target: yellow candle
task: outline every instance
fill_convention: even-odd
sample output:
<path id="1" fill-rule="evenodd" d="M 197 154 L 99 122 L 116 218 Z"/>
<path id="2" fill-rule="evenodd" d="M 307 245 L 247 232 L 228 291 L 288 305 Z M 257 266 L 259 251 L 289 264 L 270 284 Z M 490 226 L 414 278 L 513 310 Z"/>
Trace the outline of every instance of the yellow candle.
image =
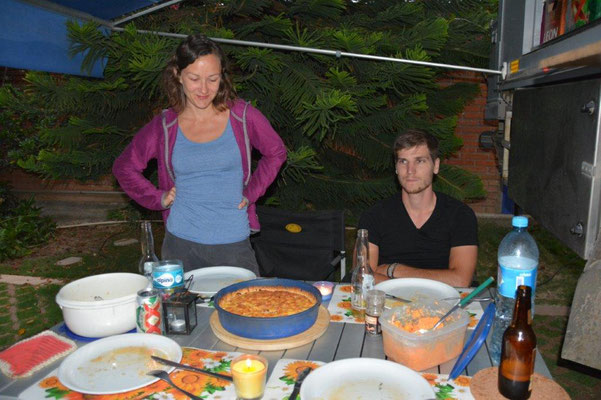
<path id="1" fill-rule="evenodd" d="M 236 363 L 233 368 L 236 372 L 240 373 L 245 374 L 261 371 L 265 368 L 263 364 L 259 360 L 246 359 L 246 360 Z"/>
<path id="2" fill-rule="evenodd" d="M 265 386 L 267 367 L 267 362 L 263 357 L 256 355 L 243 355 L 232 360 L 231 368 L 236 394 L 239 399 L 260 399 L 263 395 Z"/>

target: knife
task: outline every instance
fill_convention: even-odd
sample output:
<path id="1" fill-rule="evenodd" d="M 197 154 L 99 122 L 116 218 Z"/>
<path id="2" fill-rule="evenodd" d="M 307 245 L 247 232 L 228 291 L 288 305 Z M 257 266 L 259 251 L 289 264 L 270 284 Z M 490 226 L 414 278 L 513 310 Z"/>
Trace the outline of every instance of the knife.
<path id="1" fill-rule="evenodd" d="M 406 303 L 410 303 L 413 301 L 405 299 L 397 296 L 395 296 L 391 294 L 386 293 L 385 296 L 389 298 L 390 298 Z"/>
<path id="2" fill-rule="evenodd" d="M 297 378 L 292 392 L 289 398 L 289 400 L 295 400 L 299 393 L 300 388 L 302 383 L 306 377 L 312 370 L 312 369 L 308 367 L 299 373 Z"/>
<path id="3" fill-rule="evenodd" d="M 184 364 L 179 363 L 159 357 L 155 356 L 151 356 L 152 359 L 162 364 L 175 367 L 179 369 L 188 370 L 194 372 L 205 374 L 213 377 L 225 380 L 232 382 L 233 378 L 230 376 L 213 372 L 198 368 Z"/>

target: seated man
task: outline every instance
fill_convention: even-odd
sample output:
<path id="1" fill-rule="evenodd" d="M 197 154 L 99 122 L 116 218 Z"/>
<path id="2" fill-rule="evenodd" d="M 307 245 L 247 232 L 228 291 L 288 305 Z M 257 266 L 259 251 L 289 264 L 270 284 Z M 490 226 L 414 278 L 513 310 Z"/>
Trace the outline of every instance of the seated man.
<path id="1" fill-rule="evenodd" d="M 434 191 L 432 187 L 433 177 L 439 172 L 438 140 L 430 134 L 415 130 L 411 130 L 399 135 L 394 144 L 395 166 L 398 179 L 402 190 L 390 198 L 380 201 L 365 212 L 360 219 L 359 229 L 368 229 L 370 264 L 375 274 L 375 281 L 379 282 L 391 278 L 405 278 L 409 277 L 435 279 L 456 287 L 466 287 L 470 285 L 476 267 L 478 246 L 477 229 L 477 220 L 473 211 L 463 203 L 447 195 Z"/>

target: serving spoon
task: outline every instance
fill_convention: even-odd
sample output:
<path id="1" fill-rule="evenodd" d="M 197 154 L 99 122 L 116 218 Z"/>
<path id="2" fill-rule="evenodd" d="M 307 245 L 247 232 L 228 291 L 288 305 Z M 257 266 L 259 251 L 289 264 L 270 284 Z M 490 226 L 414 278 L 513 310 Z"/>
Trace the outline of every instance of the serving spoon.
<path id="1" fill-rule="evenodd" d="M 174 384 L 172 380 L 170 379 L 169 375 L 166 371 L 162 370 L 152 370 L 147 373 L 147 375 L 153 376 L 162 380 L 168 383 L 174 388 L 178 390 L 187 396 L 192 400 L 203 400 L 202 398 L 192 394 Z"/>
<path id="2" fill-rule="evenodd" d="M 445 314 L 441 317 L 438 321 L 430 330 L 434 330 L 450 315 L 457 309 L 466 305 L 474 297 L 478 294 L 490 284 L 494 281 L 494 277 L 489 277 L 488 279 L 476 288 L 467 296 L 455 305 Z"/>

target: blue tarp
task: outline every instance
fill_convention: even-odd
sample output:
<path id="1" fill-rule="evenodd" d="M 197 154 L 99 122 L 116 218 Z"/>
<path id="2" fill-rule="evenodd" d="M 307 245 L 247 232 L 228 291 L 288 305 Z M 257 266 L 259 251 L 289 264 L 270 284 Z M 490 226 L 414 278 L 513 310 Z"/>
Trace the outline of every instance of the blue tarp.
<path id="1" fill-rule="evenodd" d="M 107 20 L 110 20 L 129 13 L 139 9 L 145 8 L 161 1 L 158 0 L 152 1 L 150 0 L 52 0 L 52 3 L 54 3 L 80 11 L 87 13 L 95 17 Z"/>
<path id="2" fill-rule="evenodd" d="M 103 78 L 104 61 L 97 62 L 90 73 L 81 71 L 82 54 L 71 58 L 68 53 L 70 45 L 67 36 L 66 21 L 75 20 L 83 24 L 83 20 L 64 13 L 39 6 L 28 2 L 16 0 L 0 0 L 0 66 L 22 69 L 52 72 Z M 106 20 L 112 19 L 153 4 L 151 0 L 55 0 L 53 3 L 72 8 L 98 18 Z"/>

